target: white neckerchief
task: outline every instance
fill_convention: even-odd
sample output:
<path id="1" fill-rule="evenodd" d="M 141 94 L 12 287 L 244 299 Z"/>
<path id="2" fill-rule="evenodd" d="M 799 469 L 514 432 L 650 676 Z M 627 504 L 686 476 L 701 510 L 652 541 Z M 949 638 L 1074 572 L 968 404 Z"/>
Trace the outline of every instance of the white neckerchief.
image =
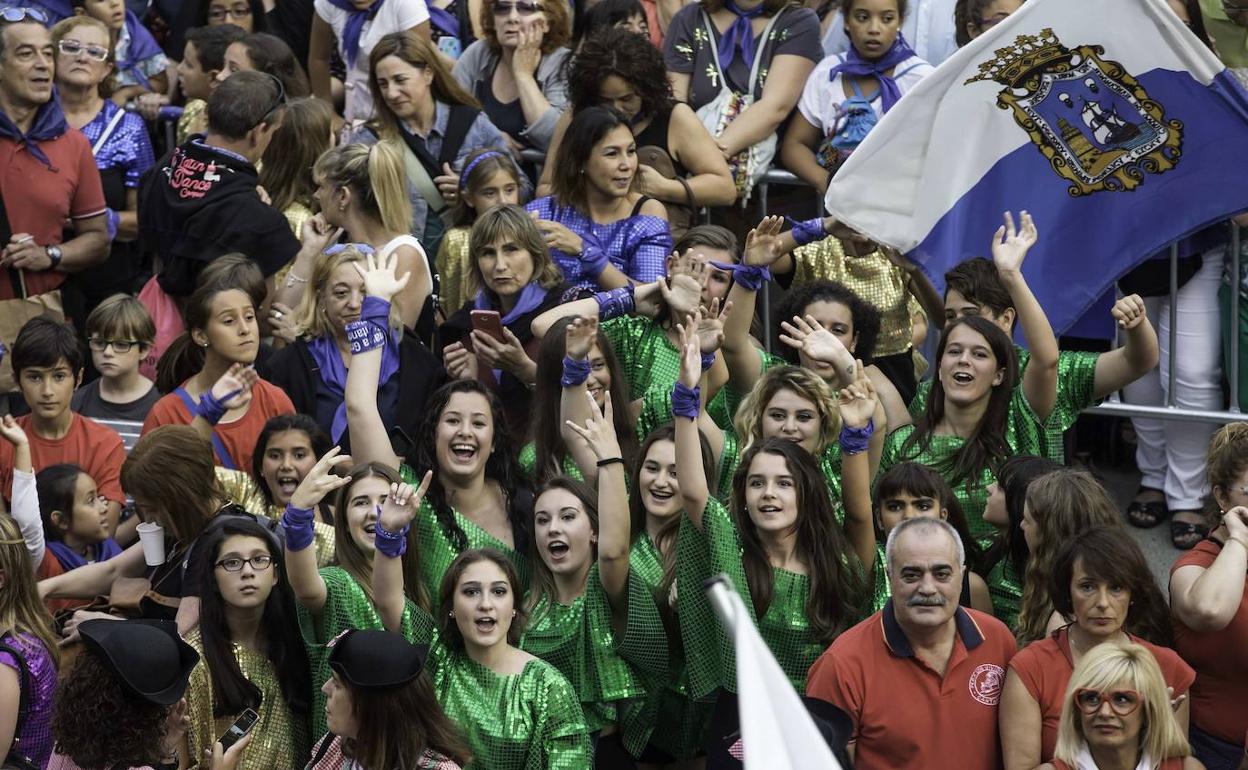
<path id="1" fill-rule="evenodd" d="M 1081 745 L 1075 761 L 1074 770 L 1099 770 L 1085 741 Z M 1149 755 L 1145 752 L 1136 766 L 1135 770 L 1157 770 L 1158 764 L 1153 761 Z"/>

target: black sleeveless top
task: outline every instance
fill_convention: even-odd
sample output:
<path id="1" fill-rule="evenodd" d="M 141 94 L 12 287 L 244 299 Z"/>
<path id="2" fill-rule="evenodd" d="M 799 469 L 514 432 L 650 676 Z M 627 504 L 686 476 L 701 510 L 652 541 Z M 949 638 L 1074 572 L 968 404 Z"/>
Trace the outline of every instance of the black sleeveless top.
<path id="1" fill-rule="evenodd" d="M 688 171 L 674 156 L 669 145 L 669 132 L 672 110 L 670 109 L 653 117 L 645 129 L 635 133 L 635 143 L 638 148 L 649 146 L 661 147 L 671 158 L 677 175 L 683 178 L 688 176 Z"/>

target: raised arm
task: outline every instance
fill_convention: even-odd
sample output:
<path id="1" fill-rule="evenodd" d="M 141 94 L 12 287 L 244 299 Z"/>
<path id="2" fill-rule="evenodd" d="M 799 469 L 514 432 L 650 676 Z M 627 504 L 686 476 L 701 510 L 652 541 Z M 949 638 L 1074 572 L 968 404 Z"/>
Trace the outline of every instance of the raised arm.
<path id="1" fill-rule="evenodd" d="M 353 454 L 358 462 L 378 462 L 397 468 L 402 460 L 395 453 L 389 437 L 389 431 L 378 411 L 377 396 L 384 347 L 397 344 L 393 332 L 388 325 L 390 299 L 405 287 L 411 275 L 395 276 L 396 258 L 391 254 L 383 262 L 369 254 L 365 268 L 359 262 L 353 263 L 364 279 L 366 296 L 361 312 L 361 320 L 348 325 L 348 337 L 354 332 L 360 336 L 352 341 L 352 356 L 345 389 L 345 402 Z M 383 344 L 378 344 L 375 332 L 379 332 L 384 338 Z"/>
<path id="2" fill-rule="evenodd" d="M 1111 312 L 1124 338 L 1123 346 L 1096 357 L 1093 391 L 1095 399 L 1101 399 L 1142 377 L 1158 365 L 1159 351 L 1157 334 L 1147 317 L 1143 300 L 1139 295 L 1134 294 L 1117 300 Z"/>
<path id="3" fill-rule="evenodd" d="M 700 402 L 701 356 L 696 330 L 699 314 L 695 313 L 683 326 L 678 325 L 682 353 L 679 377 L 673 388 L 672 405 L 675 430 L 676 459 L 680 474 L 680 491 L 684 508 L 691 521 L 698 529 L 702 528 L 703 514 L 710 492 L 704 469 L 698 425 L 698 416 L 702 410 Z"/>
<path id="4" fill-rule="evenodd" d="M 585 384 L 592 368 L 588 358 L 597 335 L 598 325 L 596 318 L 577 318 L 565 329 L 565 362 L 563 367 L 560 409 L 561 421 L 560 427 L 561 435 L 570 454 L 588 483 L 595 483 L 598 476 L 597 456 L 584 439 L 579 426 L 589 423 L 595 412 L 587 407 L 586 398 L 589 394 Z"/>
<path id="5" fill-rule="evenodd" d="M 755 304 L 758 291 L 765 280 L 763 270 L 768 269 L 785 253 L 780 229 L 783 223 L 783 217 L 767 216 L 748 233 L 742 259 L 743 266 L 754 269 L 755 280 L 735 280 L 728 296 L 735 310 L 724 326 L 723 357 L 728 370 L 728 384 L 736 393 L 748 393 L 762 374 L 762 358 L 750 337 L 750 325 L 755 314 Z"/>
<path id="6" fill-rule="evenodd" d="M 313 615 L 320 615 L 326 600 L 326 586 L 317 568 L 316 550 L 313 546 L 316 509 L 328 493 L 350 482 L 350 476 L 337 476 L 331 471 L 340 467 L 351 468 L 352 456 L 342 455 L 340 447 L 333 447 L 317 461 L 295 490 L 282 516 L 282 525 L 286 538 L 284 558 L 288 579 L 299 603 Z"/>
<path id="7" fill-rule="evenodd" d="M 283 304 L 291 308 L 297 308 L 303 296 L 314 267 L 316 259 L 325 248 L 336 241 L 342 235 L 342 229 L 331 227 L 324 219 L 322 215 L 318 214 L 305 221 L 300 230 L 301 247 L 292 264 L 283 283 L 275 287 L 275 291 L 271 293 L 272 301 Z"/>
<path id="8" fill-rule="evenodd" d="M 1223 630 L 1233 620 L 1243 600 L 1248 562 L 1248 508 L 1236 506 L 1223 515 L 1222 522 L 1227 532 L 1226 540 L 1219 554 L 1208 568 L 1191 565 L 1180 567 L 1171 575 L 1170 588 L 1171 608 L 1174 614 L 1185 626 L 1198 633 L 1208 633 Z"/>
<path id="9" fill-rule="evenodd" d="M 602 411 L 587 392 L 583 397 L 591 414 L 582 425 L 569 420 L 566 424 L 588 447 L 593 454 L 598 471 L 597 477 L 599 530 L 597 551 L 600 579 L 614 613 L 619 617 L 627 612 L 627 584 L 629 565 L 631 524 L 625 480 L 625 465 L 614 427 L 613 408 L 609 393 L 605 394 Z"/>
<path id="10" fill-rule="evenodd" d="M 1034 222 L 1028 212 L 1022 211 L 1020 217 L 1020 227 L 1016 230 L 1012 215 L 1008 211 L 1004 215 L 1004 223 L 994 234 L 992 245 L 993 260 L 1015 307 L 1031 356 L 1022 383 L 1023 391 L 1032 410 L 1042 420 L 1048 419 L 1056 400 L 1058 353 L 1057 342 L 1050 324 L 1042 308 L 1027 284 L 1021 269 L 1025 256 L 1038 237 Z"/>
<path id="11" fill-rule="evenodd" d="M 38 502 L 36 483 L 28 438 L 11 415 L 4 415 L 0 420 L 0 437 L 13 446 L 13 471 L 11 516 L 18 524 L 30 556 L 32 569 L 37 569 L 42 561 L 45 549 L 44 532 Z"/>
<path id="12" fill-rule="evenodd" d="M 201 394 L 190 425 L 205 441 L 212 441 L 214 428 L 228 411 L 246 407 L 251 401 L 253 388 L 259 377 L 253 366 L 235 362 L 213 384 L 207 393 Z"/>
<path id="13" fill-rule="evenodd" d="M 635 314 L 651 318 L 656 317 L 664 306 L 671 308 L 674 313 L 687 313 L 700 302 L 701 286 L 696 277 L 677 278 L 678 270 L 674 268 L 667 277 L 633 287 L 623 287 L 599 293 L 592 297 L 562 304 L 540 314 L 531 324 L 531 330 L 535 337 L 543 337 L 554 324 L 565 317 L 574 316 L 605 321 L 622 315 Z"/>
<path id="14" fill-rule="evenodd" d="M 839 391 L 838 404 L 842 422 L 840 441 L 842 452 L 842 502 L 844 507 L 846 533 L 868 577 L 872 570 L 876 554 L 876 541 L 871 498 L 871 474 L 868 445 L 874 431 L 872 420 L 878 406 L 872 382 L 868 377 L 864 366 L 859 361 L 856 367 L 857 376 L 853 382 Z"/>
<path id="15" fill-rule="evenodd" d="M 373 600 L 386 630 L 400 634 L 406 602 L 402 558 L 409 541 L 409 530 L 432 480 L 432 471 L 426 470 L 418 489 L 406 483 L 393 483 L 378 517 L 372 571 Z"/>

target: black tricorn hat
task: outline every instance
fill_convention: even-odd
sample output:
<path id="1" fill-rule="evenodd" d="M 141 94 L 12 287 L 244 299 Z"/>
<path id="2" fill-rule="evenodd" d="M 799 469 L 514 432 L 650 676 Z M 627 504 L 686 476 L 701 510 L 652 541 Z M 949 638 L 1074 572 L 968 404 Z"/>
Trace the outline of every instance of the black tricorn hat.
<path id="1" fill-rule="evenodd" d="M 367 690 L 385 690 L 395 688 L 414 680 L 423 669 L 427 654 L 427 649 L 411 644 L 400 634 L 379 630 L 348 630 L 339 635 L 333 642 L 329 657 L 329 667 L 352 687 Z"/>
<path id="2" fill-rule="evenodd" d="M 128 689 L 142 699 L 157 705 L 172 705 L 182 698 L 186 690 L 191 672 L 199 660 L 199 654 L 179 636 L 174 622 L 157 620 L 116 620 L 96 619 L 82 622 L 78 628 L 86 647 L 94 652 Z"/>

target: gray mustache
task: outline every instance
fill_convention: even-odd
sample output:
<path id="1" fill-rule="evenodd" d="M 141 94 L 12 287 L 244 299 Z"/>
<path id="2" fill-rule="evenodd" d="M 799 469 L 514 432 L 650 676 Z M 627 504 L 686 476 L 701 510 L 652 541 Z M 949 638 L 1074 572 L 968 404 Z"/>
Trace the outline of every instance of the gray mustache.
<path id="1" fill-rule="evenodd" d="M 906 606 L 910 607 L 919 606 L 943 606 L 947 604 L 947 600 L 942 596 L 939 595 L 931 597 L 914 596 L 907 600 Z"/>

